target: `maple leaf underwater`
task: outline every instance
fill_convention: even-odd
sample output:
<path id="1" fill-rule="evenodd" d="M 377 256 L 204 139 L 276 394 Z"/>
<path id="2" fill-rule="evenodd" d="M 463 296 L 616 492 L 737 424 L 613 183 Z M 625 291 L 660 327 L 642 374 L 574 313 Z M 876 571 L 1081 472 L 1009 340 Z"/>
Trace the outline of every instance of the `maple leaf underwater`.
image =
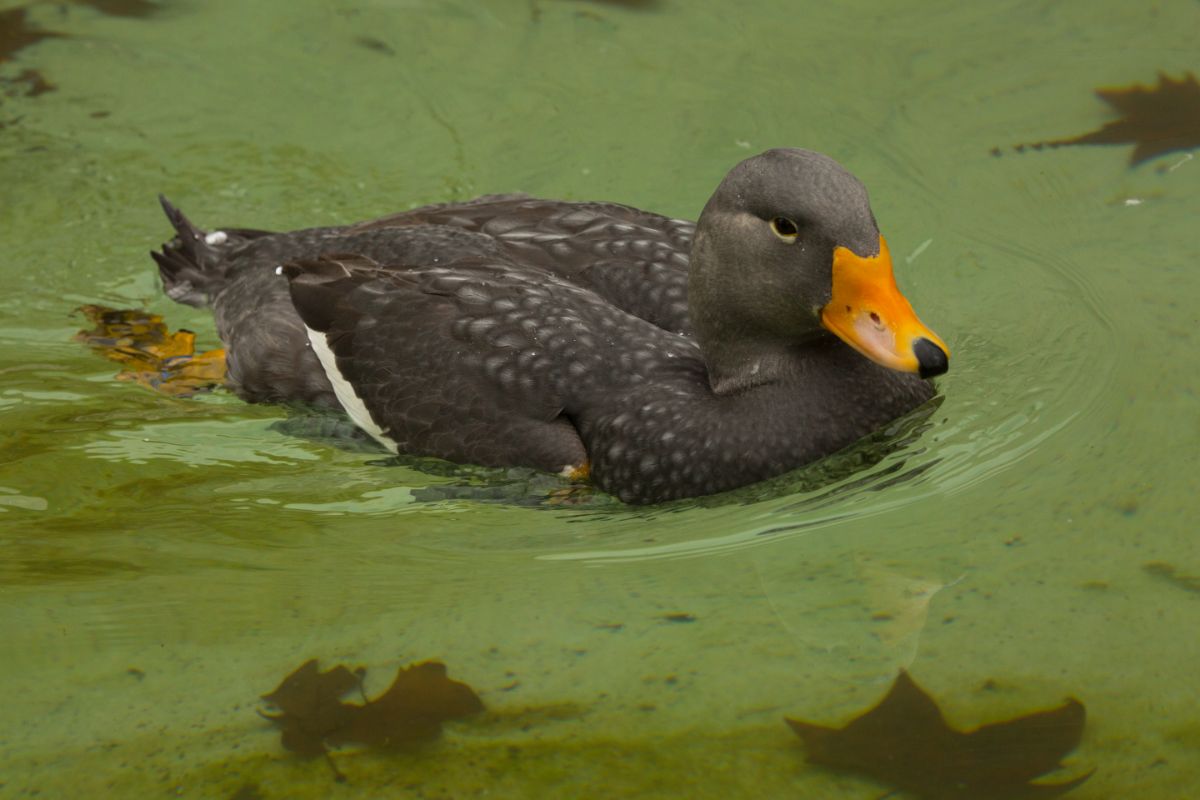
<path id="1" fill-rule="evenodd" d="M 1098 88 L 1095 93 L 1121 116 L 1097 130 L 1071 138 L 1014 145 L 1016 151 L 1078 145 L 1135 144 L 1129 163 L 1134 166 L 1166 153 L 1188 151 L 1200 147 L 1200 86 L 1194 74 L 1187 72 L 1182 79 L 1175 80 L 1160 71 L 1157 85 L 1147 86 L 1136 84 L 1126 87 Z M 1000 155 L 997 147 L 992 153 Z"/>
<path id="2" fill-rule="evenodd" d="M 0 11 L 0 64 L 9 61 L 21 50 L 48 38 L 56 38 L 66 36 L 62 33 L 42 29 L 29 23 L 27 7 L 18 6 Z"/>
<path id="3" fill-rule="evenodd" d="M 97 353 L 123 366 L 117 379 L 133 381 L 167 395 L 188 396 L 223 386 L 226 372 L 225 353 L 221 348 L 196 354 L 194 347 L 195 334 L 185 329 L 170 333 L 160 315 L 137 309 L 114 309 L 96 305 L 86 305 L 77 309 L 95 326 L 91 329 L 78 332 L 74 338 L 92 348 Z"/>
<path id="4" fill-rule="evenodd" d="M 1059 796 L 1087 781 L 1092 772 L 1058 783 L 1037 784 L 1029 781 L 1059 768 L 1061 760 L 1079 744 L 1087 716 L 1083 704 L 1070 698 L 1060 707 L 1031 713 L 964 732 L 948 727 L 935 701 L 902 670 L 881 702 L 839 729 L 788 718 L 784 720 L 804 742 L 809 763 L 862 773 L 930 800 L 1001 800 L 1027 798 L 1042 800 Z"/>
<path id="5" fill-rule="evenodd" d="M 321 673 L 316 659 L 310 659 L 286 677 L 275 690 L 261 697 L 283 713 L 275 715 L 258 713 L 281 728 L 281 742 L 285 748 L 305 758 L 328 757 L 327 745 L 336 746 L 353 743 L 382 748 L 397 748 L 436 739 L 440 735 L 443 722 L 477 714 L 484 710 L 482 702 L 467 684 L 448 679 L 445 665 L 435 661 L 424 662 L 400 669 L 389 689 L 373 701 L 363 696 L 363 704 L 344 703 L 339 699 L 356 688 L 362 694 L 363 669 L 352 671 L 342 665 Z M 335 776 L 340 780 L 344 778 L 330 759 Z"/>

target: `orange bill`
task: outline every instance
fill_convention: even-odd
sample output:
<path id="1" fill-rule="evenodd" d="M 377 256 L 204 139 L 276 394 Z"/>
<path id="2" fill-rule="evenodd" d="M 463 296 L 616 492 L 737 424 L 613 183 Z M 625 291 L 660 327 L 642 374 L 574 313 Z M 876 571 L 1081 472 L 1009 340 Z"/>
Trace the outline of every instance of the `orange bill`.
<path id="1" fill-rule="evenodd" d="M 889 368 L 930 377 L 944 373 L 948 368 L 949 350 L 940 337 L 922 323 L 896 285 L 890 256 L 885 239 L 880 236 L 880 251 L 875 257 L 862 257 L 847 248 L 839 246 L 834 251 L 831 301 L 820 311 L 822 325 L 867 358 Z"/>

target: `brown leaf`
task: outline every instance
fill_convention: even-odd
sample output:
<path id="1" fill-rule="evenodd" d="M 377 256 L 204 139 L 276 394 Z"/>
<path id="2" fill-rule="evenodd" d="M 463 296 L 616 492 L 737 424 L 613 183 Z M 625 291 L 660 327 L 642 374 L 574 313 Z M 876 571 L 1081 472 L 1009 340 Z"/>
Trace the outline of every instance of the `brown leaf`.
<path id="1" fill-rule="evenodd" d="M 186 330 L 170 332 L 159 315 L 140 310 L 118 310 L 96 305 L 86 305 L 78 308 L 95 326 L 90 330 L 81 331 L 74 337 L 105 357 L 124 366 L 117 379 L 133 381 L 162 393 L 174 396 L 187 396 L 223 385 L 226 367 L 224 350 L 218 349 L 198 354 L 194 352 L 195 334 Z"/>
<path id="2" fill-rule="evenodd" d="M 104 14 L 129 18 L 145 18 L 161 10 L 162 6 L 150 0 L 73 0 L 78 4 L 90 7 Z"/>
<path id="3" fill-rule="evenodd" d="M 28 9 L 24 6 L 0 10 L 0 64 L 7 62 L 21 49 L 48 38 L 62 37 L 66 34 L 42 29 L 30 24 L 27 18 Z"/>
<path id="4" fill-rule="evenodd" d="M 15 76 L 0 75 L 0 95 L 7 97 L 35 97 L 54 90 L 56 86 L 48 81 L 42 73 L 35 69 L 26 68 Z"/>
<path id="5" fill-rule="evenodd" d="M 326 747 L 352 743 L 385 748 L 394 748 L 432 740 L 440 736 L 442 722 L 466 717 L 483 711 L 483 704 L 467 684 L 448 679 L 445 665 L 439 662 L 425 662 L 401 669 L 387 691 L 375 699 L 356 704 L 342 702 L 341 698 L 355 688 L 361 689 L 363 670 L 352 671 L 341 665 L 326 672 L 320 672 L 317 660 L 309 660 L 284 679 L 278 688 L 262 698 L 283 712 L 277 715 L 260 714 L 280 727 L 282 744 L 287 749 L 309 759 L 328 754 Z"/>
<path id="6" fill-rule="evenodd" d="M 1170 152 L 1191 150 L 1200 147 L 1200 84 L 1192 73 L 1188 72 L 1178 81 L 1160 72 L 1156 86 L 1134 86 L 1096 89 L 1096 94 L 1121 116 L 1097 130 L 1074 137 L 1014 146 L 1018 150 L 1090 144 L 1135 144 L 1130 160 L 1132 166 Z"/>
<path id="7" fill-rule="evenodd" d="M 1056 708 L 1032 713 L 963 733 L 952 729 L 946 723 L 936 703 L 902 670 L 888 693 L 878 705 L 838 729 L 792 719 L 784 720 L 805 743 L 810 763 L 862 773 L 930 800 L 991 800 L 1058 797 L 1090 778 L 1090 772 L 1061 783 L 1039 784 L 1029 782 L 1059 767 L 1061 760 L 1079 744 L 1086 717 L 1083 705 L 1073 698 Z"/>
<path id="8" fill-rule="evenodd" d="M 483 711 L 483 706 L 477 695 L 465 684 L 447 679 L 446 666 L 439 662 L 424 662 L 399 671 L 393 683 L 385 693 L 373 701 L 367 703 L 347 728 L 329 739 L 334 744 L 352 741 L 379 747 L 396 747 L 415 742 L 433 739 L 440 735 L 442 721 L 466 717 Z"/>
<path id="9" fill-rule="evenodd" d="M 339 698 L 362 683 L 360 677 L 342 665 L 323 673 L 319 671 L 317 659 L 308 661 L 284 679 L 276 690 L 261 697 L 284 712 L 279 715 L 263 715 L 281 727 L 283 747 L 305 757 L 312 758 L 324 755 L 326 751 L 323 741 L 329 736 L 350 724 L 355 707 L 340 702 Z"/>

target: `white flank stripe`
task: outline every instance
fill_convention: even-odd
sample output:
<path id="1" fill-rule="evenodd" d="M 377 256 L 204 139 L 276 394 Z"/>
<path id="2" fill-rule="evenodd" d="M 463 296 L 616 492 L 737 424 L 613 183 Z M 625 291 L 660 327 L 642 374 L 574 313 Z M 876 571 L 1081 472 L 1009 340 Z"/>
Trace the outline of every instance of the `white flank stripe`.
<path id="1" fill-rule="evenodd" d="M 373 419 L 352 385 L 347 381 L 337 368 L 335 356 L 328 344 L 326 334 L 305 327 L 314 352 L 319 359 L 340 403 L 353 422 L 393 453 L 398 453 L 399 448 L 395 441 L 388 437 L 383 430 Z"/>

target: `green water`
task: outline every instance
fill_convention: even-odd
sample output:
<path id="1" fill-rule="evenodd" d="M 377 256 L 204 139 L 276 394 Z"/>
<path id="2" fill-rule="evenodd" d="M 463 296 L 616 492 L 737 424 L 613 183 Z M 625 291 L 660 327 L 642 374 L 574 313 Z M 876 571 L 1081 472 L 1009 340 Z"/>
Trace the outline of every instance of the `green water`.
<path id="1" fill-rule="evenodd" d="M 1200 162 L 1177 152 L 1132 170 L 1124 146 L 990 155 L 993 146 L 1085 133 L 1110 118 L 1091 90 L 1197 69 L 1197 2 L 846 2 L 837 4 L 660 0 L 643 6 L 552 0 L 178 1 L 141 20 L 53 2 L 31 8 L 34 23 L 67 34 L 23 49 L 0 75 L 35 66 L 58 89 L 37 97 L 4 96 L 0 112 L 0 238 L 0 671 L 6 696 L 0 743 L 0 797 L 229 797 L 249 783 L 264 797 L 879 797 L 878 783 L 808 767 L 783 715 L 839 723 L 875 701 L 904 666 L 966 727 L 1077 696 L 1089 708 L 1088 732 L 1068 767 L 1098 772 L 1070 797 L 1179 798 L 1200 788 L 1200 636 L 1196 489 Z M 271 426 L 288 415 L 221 395 L 178 401 L 114 380 L 115 368 L 71 341 L 80 303 L 147 307 L 216 344 L 208 314 L 165 301 L 146 253 L 169 233 L 154 196 L 163 191 L 200 224 L 283 228 L 354 221 L 419 204 L 516 189 L 559 198 L 613 199 L 693 219 L 726 169 L 748 154 L 775 145 L 804 146 L 834 155 L 866 181 L 905 292 L 954 353 L 942 404 L 920 436 L 865 471 L 813 489 L 801 481 L 714 502 L 635 510 L 419 498 L 456 480 L 283 434 Z M 414 754 L 338 753 L 347 784 L 334 784 L 326 764 L 291 757 L 255 710 L 258 697 L 308 657 L 369 667 L 369 690 L 381 691 L 398 665 L 436 657 L 481 694 L 490 716 L 449 726 L 443 741 Z"/>

